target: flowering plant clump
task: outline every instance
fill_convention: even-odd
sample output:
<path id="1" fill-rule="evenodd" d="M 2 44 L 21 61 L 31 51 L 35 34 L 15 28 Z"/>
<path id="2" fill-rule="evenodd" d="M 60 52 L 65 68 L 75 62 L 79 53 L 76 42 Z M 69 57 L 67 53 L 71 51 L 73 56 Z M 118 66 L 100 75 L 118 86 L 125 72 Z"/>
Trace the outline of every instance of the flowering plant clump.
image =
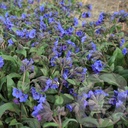
<path id="1" fill-rule="evenodd" d="M 91 10 L 94 8 L 90 5 L 85 5 L 81 2 L 75 2 L 72 0 L 56 0 L 51 3 L 46 2 L 42 3 L 38 0 L 26 0 L 12 0 L 10 1 L 0 3 L 0 65 L 0 127 L 7 128 L 51 128 L 55 127 L 62 128 L 70 128 L 101 127 L 112 128 L 127 127 L 128 123 L 127 119 L 128 113 L 128 89 L 127 85 L 128 79 L 128 37 L 127 32 L 123 31 L 122 24 L 128 24 L 128 13 L 123 10 L 109 14 L 102 12 L 100 14 L 96 21 L 91 21 L 87 19 L 92 17 Z"/>

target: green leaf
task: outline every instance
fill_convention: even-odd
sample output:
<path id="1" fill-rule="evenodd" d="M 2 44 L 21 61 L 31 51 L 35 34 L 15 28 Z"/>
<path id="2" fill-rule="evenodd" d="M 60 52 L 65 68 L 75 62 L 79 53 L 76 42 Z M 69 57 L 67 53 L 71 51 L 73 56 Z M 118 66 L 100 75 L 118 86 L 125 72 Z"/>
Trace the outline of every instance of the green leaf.
<path id="1" fill-rule="evenodd" d="M 56 127 L 60 126 L 56 123 L 52 122 L 46 122 L 48 123 L 44 123 L 43 128 L 47 128 L 48 126 L 48 128 L 52 127 Z"/>
<path id="2" fill-rule="evenodd" d="M 3 122 L 1 120 L 0 122 L 0 126 L 3 126 Z"/>
<path id="3" fill-rule="evenodd" d="M 26 59 L 27 54 L 26 50 L 24 48 L 20 50 L 16 50 L 16 53 L 20 54 L 24 56 Z"/>
<path id="4" fill-rule="evenodd" d="M 77 120 L 75 119 L 73 119 L 69 118 L 71 119 L 66 118 L 68 119 L 64 120 L 62 124 L 62 128 L 64 128 L 69 125 L 67 124 L 70 122 L 76 122 L 77 124 Z"/>
<path id="5" fill-rule="evenodd" d="M 44 75 L 45 76 L 49 75 L 48 74 L 48 70 L 45 68 L 41 68 L 43 69 L 40 69 Z"/>
<path id="6" fill-rule="evenodd" d="M 9 126 L 18 125 L 22 125 L 22 124 L 18 122 L 16 121 L 18 120 L 14 119 L 10 122 Z"/>
<path id="7" fill-rule="evenodd" d="M 102 119 L 102 123 L 99 124 L 100 127 L 106 127 L 104 128 L 113 127 L 113 123 L 112 120 L 108 119 Z"/>
<path id="8" fill-rule="evenodd" d="M 39 120 L 32 118 L 22 118 L 22 122 L 25 123 L 27 123 L 28 124 L 30 128 L 39 128 L 40 126 L 40 122 L 37 121 Z"/>
<path id="9" fill-rule="evenodd" d="M 59 105 L 63 104 L 63 100 L 64 101 L 62 96 L 60 96 L 56 95 L 55 98 L 55 104 L 58 105 Z"/>
<path id="10" fill-rule="evenodd" d="M 69 94 L 65 94 L 63 95 L 72 100 L 74 100 L 74 97 Z"/>
<path id="11" fill-rule="evenodd" d="M 11 56 L 5 55 L 1 55 L 1 57 L 5 60 L 7 60 L 13 62 L 14 64 L 14 65 L 18 62 Z"/>
<path id="12" fill-rule="evenodd" d="M 120 75 L 112 73 L 105 73 L 107 74 L 103 74 L 98 77 L 105 82 L 106 82 L 112 85 L 115 85 L 122 88 L 128 85 L 127 84 L 127 83 L 125 79 Z"/>
<path id="13" fill-rule="evenodd" d="M 8 75 L 7 76 L 7 87 L 8 93 L 8 97 L 10 97 L 12 92 L 12 87 L 16 85 L 15 84 L 11 77 Z"/>
<path id="14" fill-rule="evenodd" d="M 117 47 L 113 54 L 108 63 L 109 63 L 110 67 L 114 62 L 115 66 L 120 65 L 121 67 L 124 63 L 124 55 L 122 53 L 121 49 L 120 49 Z"/>
<path id="15" fill-rule="evenodd" d="M 76 82 L 75 81 L 71 79 L 67 79 L 68 82 L 73 85 L 76 85 Z"/>
<path id="16" fill-rule="evenodd" d="M 85 126 L 91 126 L 89 127 L 94 126 L 95 126 L 95 127 L 99 125 L 96 119 L 91 117 L 84 117 L 86 118 L 79 119 L 79 123 Z"/>
<path id="17" fill-rule="evenodd" d="M 7 103 L 6 103 L 0 106 L 0 119 L 1 117 L 4 113 L 6 110 L 12 111 L 18 113 L 19 115 L 19 111 L 15 104 L 11 102 Z"/>

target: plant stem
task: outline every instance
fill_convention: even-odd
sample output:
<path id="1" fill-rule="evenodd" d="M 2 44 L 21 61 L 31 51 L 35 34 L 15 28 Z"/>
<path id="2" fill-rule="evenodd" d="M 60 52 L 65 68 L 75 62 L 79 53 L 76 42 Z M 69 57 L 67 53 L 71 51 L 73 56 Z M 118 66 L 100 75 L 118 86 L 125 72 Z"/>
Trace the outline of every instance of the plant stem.
<path id="1" fill-rule="evenodd" d="M 26 73 L 26 71 L 25 69 L 23 76 L 22 86 L 23 85 L 24 85 Z"/>
<path id="2" fill-rule="evenodd" d="M 59 128 L 62 128 L 61 116 L 60 115 L 58 116 L 59 120 Z"/>

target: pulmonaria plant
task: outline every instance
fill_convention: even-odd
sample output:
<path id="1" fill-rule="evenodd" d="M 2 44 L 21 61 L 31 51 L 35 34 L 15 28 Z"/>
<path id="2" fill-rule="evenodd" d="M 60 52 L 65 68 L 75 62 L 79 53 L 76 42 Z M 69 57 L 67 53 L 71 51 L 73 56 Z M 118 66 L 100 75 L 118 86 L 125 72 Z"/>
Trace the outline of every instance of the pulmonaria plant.
<path id="1" fill-rule="evenodd" d="M 119 22 L 123 22 L 123 24 L 127 24 L 128 18 L 127 19 L 128 14 L 124 11 L 115 12 L 114 14 L 109 14 L 102 12 L 99 15 L 96 21 L 92 21 L 91 16 L 92 4 L 85 5 L 81 2 L 76 3 L 71 0 L 56 0 L 50 3 L 48 2 L 41 3 L 40 0 L 35 1 L 33 0 L 14 0 L 12 1 L 4 2 L 0 3 L 0 53 L 0 90 L 1 94 L 0 99 L 1 106 L 0 107 L 1 112 L 0 115 L 1 122 L 0 123 L 1 127 L 12 127 L 12 125 L 19 127 L 28 127 L 32 128 L 39 127 L 41 128 L 46 127 L 70 128 L 72 127 L 76 128 L 83 127 L 107 127 L 112 124 L 114 128 L 119 124 L 116 122 L 120 121 L 120 127 L 124 127 L 125 123 L 121 119 L 127 119 L 127 105 L 128 93 L 127 89 L 128 75 L 127 67 L 128 59 L 128 41 L 127 34 L 122 30 L 123 28 Z"/>

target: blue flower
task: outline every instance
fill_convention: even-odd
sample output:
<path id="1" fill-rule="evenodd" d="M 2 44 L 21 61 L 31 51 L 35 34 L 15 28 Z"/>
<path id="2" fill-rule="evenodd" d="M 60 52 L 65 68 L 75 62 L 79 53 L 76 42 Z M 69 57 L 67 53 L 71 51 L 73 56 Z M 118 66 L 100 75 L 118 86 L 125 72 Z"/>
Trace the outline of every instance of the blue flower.
<path id="1" fill-rule="evenodd" d="M 27 17 L 25 13 L 22 13 L 21 18 L 24 19 Z"/>
<path id="2" fill-rule="evenodd" d="M 81 42 L 84 43 L 87 38 L 88 37 L 84 36 L 81 38 Z"/>
<path id="3" fill-rule="evenodd" d="M 35 100 L 39 100 L 40 98 L 40 94 L 39 93 L 35 91 L 36 92 L 32 92 L 33 99 Z"/>
<path id="4" fill-rule="evenodd" d="M 73 109 L 72 105 L 68 104 L 67 103 L 66 107 L 71 113 L 73 110 Z"/>
<path id="5" fill-rule="evenodd" d="M 74 18 L 74 26 L 78 26 L 78 18 Z"/>
<path id="6" fill-rule="evenodd" d="M 91 13 L 89 12 L 85 12 L 83 13 L 82 14 L 82 18 L 87 18 L 91 17 Z"/>
<path id="7" fill-rule="evenodd" d="M 90 4 L 87 5 L 88 10 L 92 10 L 92 5 Z"/>
<path id="8" fill-rule="evenodd" d="M 34 0 L 28 0 L 29 5 L 30 4 L 33 4 L 34 2 Z"/>
<path id="9" fill-rule="evenodd" d="M 98 89 L 94 91 L 94 94 L 97 95 L 101 95 L 108 96 L 108 94 L 103 91 L 104 90 Z"/>
<path id="10" fill-rule="evenodd" d="M 94 51 L 96 50 L 96 44 L 92 42 L 91 43 L 93 52 Z"/>
<path id="11" fill-rule="evenodd" d="M 125 44 L 125 39 L 121 39 L 120 43 L 120 47 L 123 46 L 124 42 Z"/>
<path id="12" fill-rule="evenodd" d="M 123 102 L 119 100 L 120 101 L 116 102 L 116 108 L 120 108 L 123 104 Z"/>
<path id="13" fill-rule="evenodd" d="M 125 102 L 127 97 L 127 91 L 121 91 L 123 92 L 118 92 L 117 99 L 123 102 Z"/>
<path id="14" fill-rule="evenodd" d="M 124 55 L 126 55 L 128 52 L 127 48 L 123 48 L 122 53 Z"/>
<path id="15" fill-rule="evenodd" d="M 41 5 L 39 8 L 42 13 L 45 9 L 44 5 Z"/>
<path id="16" fill-rule="evenodd" d="M 2 68 L 4 64 L 4 60 L 0 55 L 0 68 Z"/>
<path id="17" fill-rule="evenodd" d="M 53 89 L 57 89 L 58 87 L 58 85 L 56 84 L 52 84 L 50 88 Z"/>
<path id="18" fill-rule="evenodd" d="M 41 103 L 45 103 L 46 99 L 46 96 L 41 96 L 38 102 Z"/>
<path id="19" fill-rule="evenodd" d="M 12 95 L 17 98 L 20 98 L 22 95 L 22 91 L 16 88 L 13 88 L 13 90 Z"/>
<path id="20" fill-rule="evenodd" d="M 96 73 L 98 73 L 102 71 L 104 67 L 104 65 L 102 61 L 100 60 L 98 60 L 94 62 L 95 63 L 91 65 L 93 66 L 91 66 L 93 71 Z"/>
<path id="21" fill-rule="evenodd" d="M 77 30 L 76 34 L 78 37 L 82 37 L 84 34 L 82 30 L 78 31 Z"/>
<path id="22" fill-rule="evenodd" d="M 29 38 L 33 39 L 36 35 L 36 31 L 37 30 L 34 29 L 30 30 L 29 34 Z"/>
<path id="23" fill-rule="evenodd" d="M 12 46 L 14 43 L 12 39 L 9 39 L 8 42 L 8 46 Z"/>
<path id="24" fill-rule="evenodd" d="M 26 101 L 28 97 L 28 95 L 26 94 L 21 93 L 23 94 L 19 97 L 21 103 L 22 102 L 26 102 Z"/>

